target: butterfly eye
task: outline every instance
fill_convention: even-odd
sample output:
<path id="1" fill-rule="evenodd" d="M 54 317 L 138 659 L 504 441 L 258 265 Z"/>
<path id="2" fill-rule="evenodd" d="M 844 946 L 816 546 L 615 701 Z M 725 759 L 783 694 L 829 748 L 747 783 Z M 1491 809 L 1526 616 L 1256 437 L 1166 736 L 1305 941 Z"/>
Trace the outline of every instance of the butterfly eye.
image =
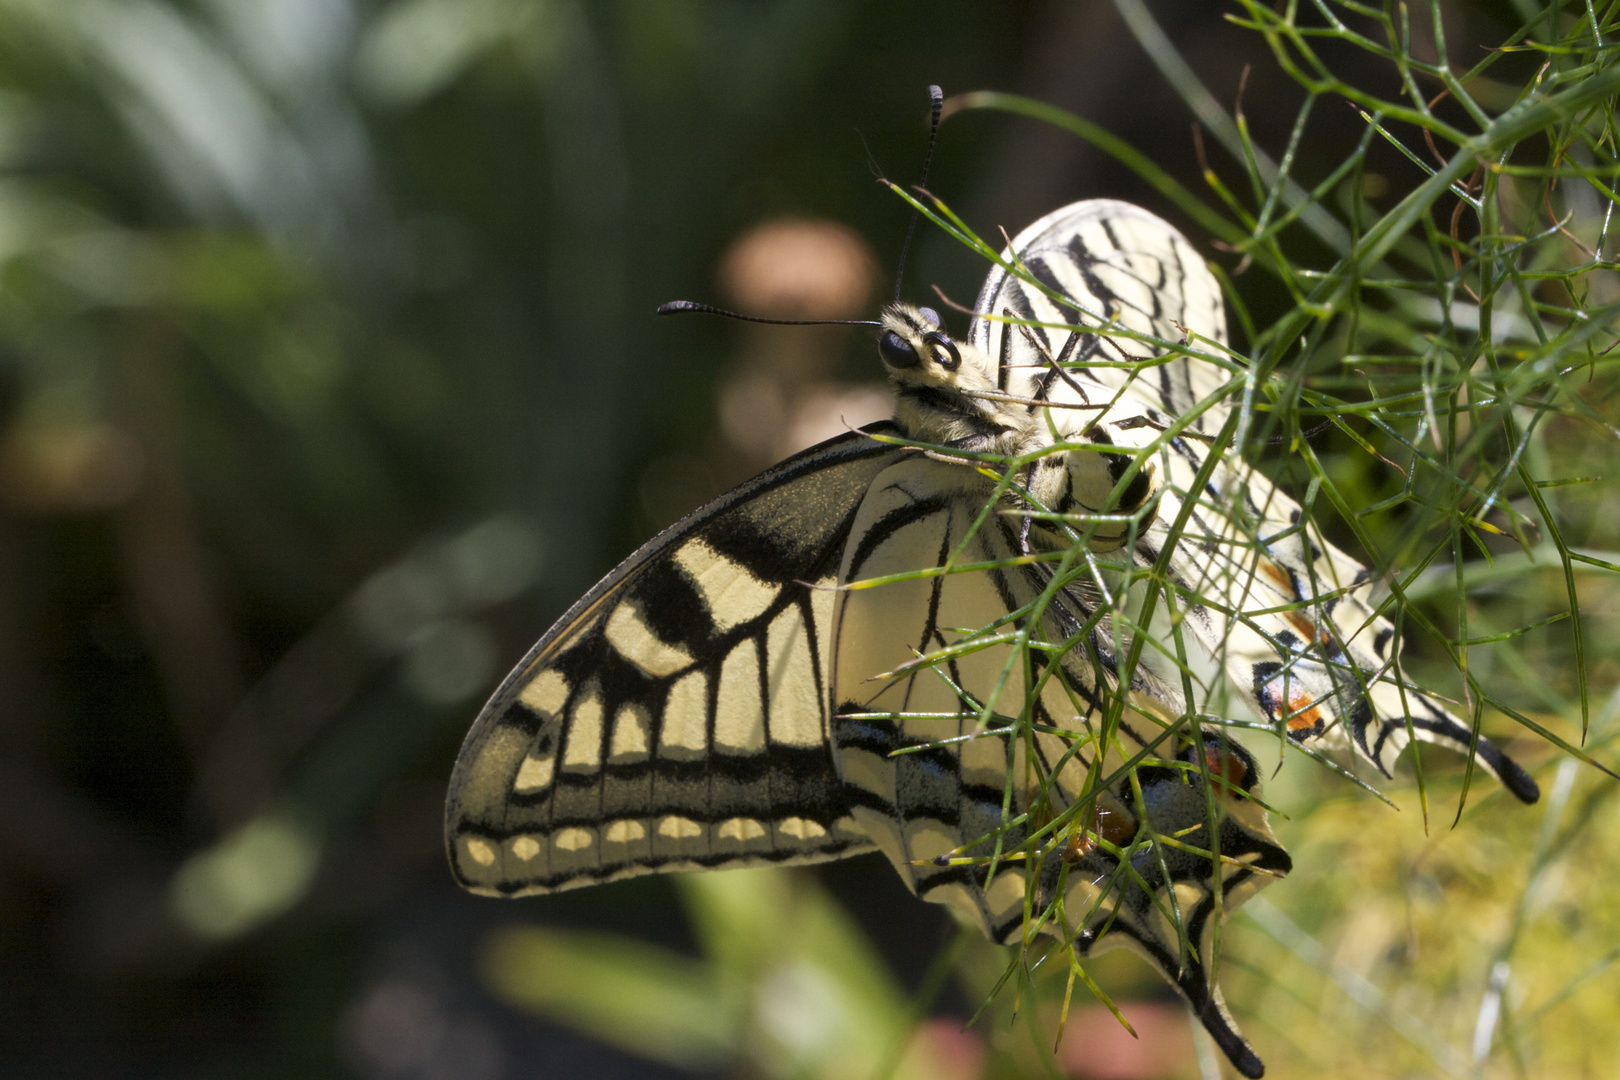
<path id="1" fill-rule="evenodd" d="M 948 371 L 956 371 L 961 365 L 961 356 L 955 345 L 948 336 L 940 332 L 936 331 L 928 333 L 923 336 L 923 341 L 934 349 L 936 358 L 940 365 Z"/>
<path id="2" fill-rule="evenodd" d="M 893 330 L 883 333 L 879 340 L 879 352 L 884 361 L 892 367 L 901 369 L 915 367 L 921 362 L 921 358 L 909 343 Z"/>
<path id="3" fill-rule="evenodd" d="M 927 307 L 919 307 L 917 311 L 927 323 L 936 329 L 941 329 L 943 325 L 942 319 L 939 313 L 934 309 Z"/>

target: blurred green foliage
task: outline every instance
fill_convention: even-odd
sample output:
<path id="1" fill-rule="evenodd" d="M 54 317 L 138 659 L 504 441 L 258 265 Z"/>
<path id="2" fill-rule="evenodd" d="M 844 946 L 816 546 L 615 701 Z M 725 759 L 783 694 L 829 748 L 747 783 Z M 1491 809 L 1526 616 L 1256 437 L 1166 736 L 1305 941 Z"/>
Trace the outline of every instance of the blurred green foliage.
<path id="1" fill-rule="evenodd" d="M 901 1069 L 896 1075 L 926 1077 L 932 1072 L 899 1060 L 913 1018 L 904 994 L 848 916 L 822 892 L 792 873 L 690 875 L 679 882 L 707 963 L 625 937 L 517 926 L 493 934 L 485 943 L 485 969 L 498 996 L 549 1015 L 562 1017 L 604 1038 L 655 1059 L 695 1068 L 739 1067 L 778 1076 L 845 1076 L 877 1073 L 884 1064 Z"/>
<path id="2" fill-rule="evenodd" d="M 1605 762 L 1616 723 L 1614 439 L 1612 90 L 1527 132 L 1488 200 L 1429 157 L 1423 133 L 1469 132 L 1612 69 L 1613 5 L 1289 6 L 1158 4 L 494 0 L 0 0 L 0 1016 L 0 1070 L 17 1075 L 671 1076 L 675 1067 L 753 1075 L 977 1075 L 1088 1074 L 1085 1053 L 1052 1054 L 1059 982 L 1004 996 L 966 1037 L 957 1030 L 998 978 L 1005 957 L 906 897 L 873 859 L 820 873 L 638 882 L 512 907 L 455 895 L 439 851 L 443 779 L 480 693 L 587 584 L 664 521 L 656 487 L 691 505 L 738 476 L 740 458 L 715 431 L 715 390 L 735 356 L 734 327 L 653 321 L 658 302 L 711 296 L 720 254 L 752 224 L 789 214 L 853 225 L 891 272 L 906 211 L 872 176 L 909 177 L 922 156 L 922 88 L 1016 90 L 1094 121 L 1159 163 L 1174 190 L 1035 120 L 968 112 L 947 124 L 933 187 L 988 237 L 1080 196 L 1129 197 L 1173 217 L 1230 278 L 1241 347 L 1277 374 L 1273 434 L 1298 435 L 1374 379 L 1413 395 L 1391 431 L 1360 420 L 1261 455 L 1285 482 L 1332 481 L 1339 535 L 1403 573 L 1409 610 L 1439 632 L 1414 638 L 1413 678 L 1456 679 L 1443 639 L 1480 640 L 1536 624 L 1580 598 L 1583 666 L 1571 618 L 1466 650 L 1470 673 L 1496 704 L 1557 733 Z M 1456 763 L 1425 757 L 1426 818 L 1410 780 L 1391 785 L 1399 815 L 1320 769 L 1291 761 L 1267 791 L 1300 869 L 1228 926 L 1222 963 L 1234 1007 L 1277 1075 L 1595 1075 L 1619 1051 L 1613 783 L 1538 740 L 1516 743 L 1549 794 L 1529 813 L 1476 786 L 1455 831 Z M 1545 414 L 1518 459 L 1549 488 L 1504 481 L 1488 506 L 1448 480 L 1499 476 L 1517 444 L 1470 411 L 1504 390 L 1475 360 L 1488 316 L 1519 394 L 1495 419 Z M 936 232 L 922 239 L 908 282 L 969 298 L 983 266 Z M 1120 1001 L 1160 993 L 1127 958 L 1105 958 L 1094 973 Z M 1368 448 L 1402 463 L 1427 446 L 1462 452 L 1423 480 L 1372 464 Z M 1437 513 L 1476 546 L 1423 567 Z M 1142 1075 L 1219 1068 L 1204 1047 L 1186 1046 Z M 870 342 L 850 336 L 839 373 L 871 378 Z M 1501 304 L 1481 315 L 1481 268 L 1506 263 Z M 1351 295 L 1339 319 L 1316 319 L 1305 299 Z M 1196 116 L 1210 173 L 1234 192 L 1223 204 L 1186 132 Z M 1184 1036 L 1127 1008 L 1156 1046 Z M 1299 34 L 1325 11 L 1346 20 L 1342 34 Z M 1387 216 L 1427 182 L 1425 212 Z"/>

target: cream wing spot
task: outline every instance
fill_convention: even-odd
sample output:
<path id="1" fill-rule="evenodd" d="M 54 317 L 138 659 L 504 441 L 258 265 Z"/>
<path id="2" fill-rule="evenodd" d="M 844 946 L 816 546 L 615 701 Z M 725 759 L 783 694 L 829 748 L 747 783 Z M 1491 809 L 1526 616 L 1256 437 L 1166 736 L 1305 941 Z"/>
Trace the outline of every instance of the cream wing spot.
<path id="1" fill-rule="evenodd" d="M 554 846 L 564 851 L 575 852 L 588 848 L 595 842 L 595 834 L 593 830 L 576 827 L 572 827 L 559 830 L 552 838 Z"/>
<path id="2" fill-rule="evenodd" d="M 526 862 L 532 860 L 541 850 L 540 844 L 531 836 L 523 835 L 512 841 L 511 846 L 512 853 L 520 860 Z"/>
<path id="3" fill-rule="evenodd" d="M 619 604 L 608 618 L 604 631 L 605 638 L 619 654 L 649 674 L 659 678 L 670 675 L 692 664 L 692 657 L 684 650 L 659 639 L 647 625 L 638 607 L 633 602 L 627 601 Z"/>
<path id="4" fill-rule="evenodd" d="M 564 755 L 563 767 L 566 771 L 583 772 L 595 771 L 600 768 L 603 730 L 603 705 L 600 692 L 593 684 L 582 696 L 573 712 Z"/>
<path id="5" fill-rule="evenodd" d="M 614 765 L 631 764 L 645 760 L 649 752 L 649 738 L 650 718 L 645 708 L 638 704 L 630 703 L 621 707 L 615 717 L 609 753 L 609 762 Z"/>
<path id="6" fill-rule="evenodd" d="M 1066 895 L 1066 904 L 1075 910 L 1090 910 L 1096 905 L 1100 891 L 1096 884 L 1083 876 L 1070 874 L 1069 885 Z"/>
<path id="7" fill-rule="evenodd" d="M 778 831 L 799 840 L 804 841 L 816 839 L 826 835 L 826 829 L 819 823 L 811 819 L 796 816 L 783 819 L 776 824 Z"/>
<path id="8" fill-rule="evenodd" d="M 514 792 L 527 795 L 543 790 L 550 785 L 554 777 L 556 760 L 553 755 L 538 757 L 531 755 L 522 760 L 513 783 Z"/>
<path id="9" fill-rule="evenodd" d="M 1014 912 L 1022 909 L 1025 894 L 1026 884 L 1022 871 L 1000 873 L 985 892 L 986 904 L 995 922 L 1003 922 Z"/>
<path id="10" fill-rule="evenodd" d="M 808 635 L 799 608 L 791 606 L 772 621 L 767 632 L 767 682 L 769 697 L 769 721 L 771 741 L 776 744 L 798 747 L 820 746 L 824 741 L 819 696 Z"/>
<path id="11" fill-rule="evenodd" d="M 739 564 L 719 554 L 701 540 L 694 540 L 684 544 L 673 557 L 698 589 L 703 598 L 718 631 L 722 633 L 762 615 L 781 592 L 779 586 L 759 580 Z"/>
<path id="12" fill-rule="evenodd" d="M 548 669 L 541 672 L 520 691 L 519 700 L 532 711 L 543 716 L 551 716 L 558 712 L 566 701 L 570 688 L 564 676 L 555 669 Z"/>
<path id="13" fill-rule="evenodd" d="M 908 825 L 907 834 L 907 842 L 914 859 L 929 860 L 953 852 L 961 841 L 959 837 L 934 824 L 925 822 L 913 822 Z"/>
<path id="14" fill-rule="evenodd" d="M 722 666 L 715 713 L 714 743 L 716 751 L 731 754 L 755 754 L 764 751 L 765 736 L 756 645 L 754 641 L 744 639 L 726 658 Z"/>
<path id="15" fill-rule="evenodd" d="M 694 539 L 681 546 L 673 555 L 674 560 L 694 583 L 700 582 L 716 564 L 729 562 L 704 541 L 700 539 Z"/>
<path id="16" fill-rule="evenodd" d="M 689 818 L 676 815 L 669 815 L 660 820 L 657 830 L 659 836 L 676 840 L 687 840 L 703 835 L 704 827 L 699 823 Z"/>
<path id="17" fill-rule="evenodd" d="M 643 824 L 639 821 L 631 819 L 620 819 L 609 824 L 604 834 L 604 838 L 609 842 L 619 844 L 628 843 L 640 840 L 646 837 L 646 830 Z"/>
<path id="18" fill-rule="evenodd" d="M 744 842 L 758 839 L 766 835 L 766 830 L 763 824 L 755 819 L 738 817 L 727 820 L 718 827 L 717 834 L 720 838 Z"/>
<path id="19" fill-rule="evenodd" d="M 478 838 L 468 838 L 465 842 L 465 850 L 474 863 L 484 867 L 489 867 L 495 862 L 496 853 L 493 847 L 487 842 Z"/>
<path id="20" fill-rule="evenodd" d="M 868 750 L 845 746 L 839 752 L 838 767 L 844 781 L 880 798 L 891 806 L 896 802 L 895 783 L 895 768 L 893 762 Z"/>
<path id="21" fill-rule="evenodd" d="M 697 671 L 685 676 L 671 688 L 664 708 L 659 743 L 659 756 L 681 760 L 694 760 L 708 751 L 707 678 L 703 672 Z"/>

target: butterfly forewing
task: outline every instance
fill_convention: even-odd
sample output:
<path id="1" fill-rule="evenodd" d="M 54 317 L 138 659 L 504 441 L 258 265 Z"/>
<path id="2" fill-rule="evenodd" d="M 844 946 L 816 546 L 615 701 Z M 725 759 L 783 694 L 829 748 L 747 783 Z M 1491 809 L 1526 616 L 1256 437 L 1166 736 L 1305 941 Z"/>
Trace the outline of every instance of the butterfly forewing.
<path id="1" fill-rule="evenodd" d="M 447 806 L 447 841 L 457 878 L 476 891 L 507 895 L 544 892 L 655 871 L 817 860 L 853 853 L 870 846 L 849 816 L 829 746 L 825 665 L 836 576 L 856 510 L 875 475 L 900 451 L 853 433 L 789 460 L 673 527 L 641 549 L 562 618 L 496 693 L 473 726 L 459 757 Z"/>

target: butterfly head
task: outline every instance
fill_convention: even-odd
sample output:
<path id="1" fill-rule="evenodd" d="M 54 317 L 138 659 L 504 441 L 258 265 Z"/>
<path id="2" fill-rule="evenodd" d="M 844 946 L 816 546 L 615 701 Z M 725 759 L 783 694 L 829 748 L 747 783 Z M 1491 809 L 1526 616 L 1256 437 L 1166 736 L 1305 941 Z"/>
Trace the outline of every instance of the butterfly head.
<path id="1" fill-rule="evenodd" d="M 939 314 L 930 308 L 896 304 L 885 309 L 880 322 L 879 353 L 897 393 L 896 421 L 913 437 L 922 441 L 992 452 L 1020 452 L 1031 422 L 1027 413 L 1013 411 L 986 395 L 997 394 L 994 366 L 981 350 L 946 334 Z"/>
<path id="2" fill-rule="evenodd" d="M 944 330 L 941 316 L 934 309 L 895 303 L 884 310 L 880 324 L 879 353 L 892 379 L 898 382 L 914 382 L 958 385 L 965 389 L 994 388 L 989 362 L 977 348 L 951 338 Z"/>

